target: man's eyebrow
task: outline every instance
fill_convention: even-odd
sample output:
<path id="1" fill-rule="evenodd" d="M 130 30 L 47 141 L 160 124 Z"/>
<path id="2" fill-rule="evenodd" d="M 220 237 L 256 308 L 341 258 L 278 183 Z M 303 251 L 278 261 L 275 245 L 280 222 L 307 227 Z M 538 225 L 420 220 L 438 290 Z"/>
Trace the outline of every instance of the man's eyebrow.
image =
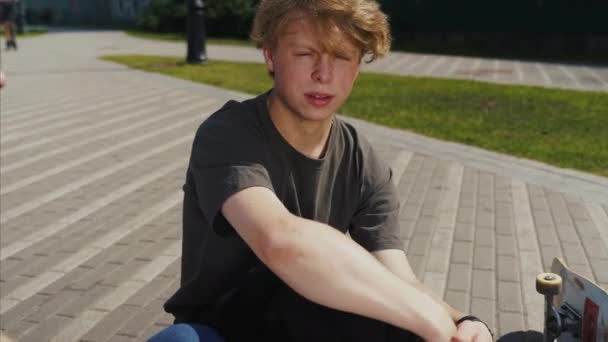
<path id="1" fill-rule="evenodd" d="M 310 49 L 317 50 L 314 43 L 312 42 L 307 41 L 303 41 L 299 40 L 300 41 L 296 41 L 290 42 L 287 44 L 289 47 L 304 48 Z"/>

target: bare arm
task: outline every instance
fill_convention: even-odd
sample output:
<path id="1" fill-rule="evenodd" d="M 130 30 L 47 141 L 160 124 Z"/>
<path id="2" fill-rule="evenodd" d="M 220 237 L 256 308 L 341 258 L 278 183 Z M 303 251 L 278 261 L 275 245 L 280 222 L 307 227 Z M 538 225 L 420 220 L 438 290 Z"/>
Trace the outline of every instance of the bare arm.
<path id="1" fill-rule="evenodd" d="M 420 290 L 425 292 L 433 298 L 439 303 L 443 305 L 450 315 L 453 321 L 456 321 L 464 316 L 463 313 L 455 309 L 445 302 L 436 294 L 431 290 L 424 286 L 416 276 L 408 262 L 406 255 L 400 250 L 392 249 L 384 250 L 372 253 L 374 257 L 394 274 L 403 280 L 411 284 Z"/>
<path id="2" fill-rule="evenodd" d="M 299 294 L 316 303 L 336 309 L 380 320 L 413 332 L 429 341 L 446 342 L 456 335 L 456 328 L 446 310 L 426 293 L 404 281 L 392 273 L 363 248 L 340 232 L 324 224 L 291 215 L 274 194 L 266 188 L 255 187 L 246 189 L 230 197 L 222 207 L 223 214 L 253 251 L 271 270 Z"/>
<path id="3" fill-rule="evenodd" d="M 431 290 L 423 285 L 416 276 L 402 250 L 389 249 L 372 253 L 384 266 L 401 279 L 412 284 L 419 289 L 427 293 L 439 303 L 448 311 L 454 322 L 465 316 L 465 314 L 455 309 L 445 302 L 436 294 Z M 469 321 L 465 321 L 458 326 L 458 336 L 461 341 L 492 341 L 492 337 L 488 329 L 484 323 Z"/>

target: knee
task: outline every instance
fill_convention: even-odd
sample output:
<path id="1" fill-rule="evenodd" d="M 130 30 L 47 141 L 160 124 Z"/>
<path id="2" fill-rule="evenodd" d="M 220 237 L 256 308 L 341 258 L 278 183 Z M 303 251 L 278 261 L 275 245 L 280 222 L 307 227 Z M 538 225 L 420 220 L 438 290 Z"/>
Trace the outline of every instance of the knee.
<path id="1" fill-rule="evenodd" d="M 213 328 L 200 324 L 179 323 L 168 327 L 149 338 L 147 342 L 224 342 L 224 339 Z"/>

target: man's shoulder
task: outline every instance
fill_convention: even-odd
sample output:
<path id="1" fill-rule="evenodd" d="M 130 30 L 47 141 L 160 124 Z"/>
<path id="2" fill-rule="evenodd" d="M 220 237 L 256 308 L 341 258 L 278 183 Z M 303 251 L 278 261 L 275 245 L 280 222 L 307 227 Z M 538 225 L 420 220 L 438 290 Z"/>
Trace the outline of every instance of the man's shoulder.
<path id="1" fill-rule="evenodd" d="M 219 109 L 213 113 L 201 123 L 197 132 L 197 136 L 210 134 L 214 136 L 223 135 L 241 134 L 250 130 L 256 130 L 260 123 L 257 108 L 257 102 L 260 98 L 255 98 L 246 100 L 241 102 L 235 100 L 231 100 L 227 102 Z"/>
<path id="2" fill-rule="evenodd" d="M 204 121 L 203 120 L 203 125 L 206 125 L 224 122 L 227 121 L 235 121 L 234 124 L 238 124 L 239 122 L 243 122 L 255 115 L 256 111 L 255 104 L 255 99 L 249 99 L 244 101 L 229 100 L 219 109 L 213 113 Z"/>

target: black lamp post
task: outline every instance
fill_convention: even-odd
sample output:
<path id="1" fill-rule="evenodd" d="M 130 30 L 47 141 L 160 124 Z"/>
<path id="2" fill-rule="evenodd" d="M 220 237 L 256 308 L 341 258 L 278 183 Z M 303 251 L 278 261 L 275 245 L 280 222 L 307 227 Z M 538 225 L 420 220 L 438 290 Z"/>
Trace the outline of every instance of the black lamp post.
<path id="1" fill-rule="evenodd" d="M 202 64 L 206 63 L 207 59 L 205 48 L 205 39 L 206 41 L 203 14 L 204 5 L 203 0 L 187 0 L 187 8 L 188 12 L 187 23 L 187 56 L 186 61 L 190 64 Z"/>

